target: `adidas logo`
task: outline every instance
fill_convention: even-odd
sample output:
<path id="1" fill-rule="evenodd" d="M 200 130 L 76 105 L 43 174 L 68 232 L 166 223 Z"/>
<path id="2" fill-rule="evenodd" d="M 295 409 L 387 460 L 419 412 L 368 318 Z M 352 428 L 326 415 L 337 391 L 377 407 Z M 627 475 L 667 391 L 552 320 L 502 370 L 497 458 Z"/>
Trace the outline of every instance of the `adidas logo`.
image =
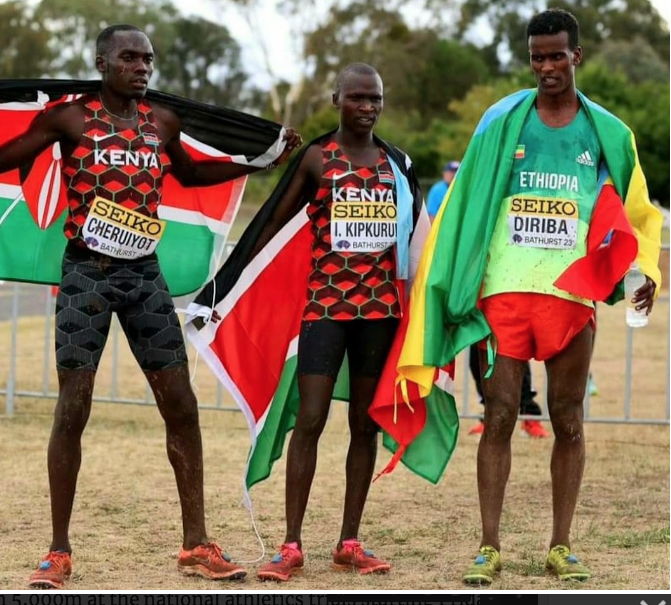
<path id="1" fill-rule="evenodd" d="M 582 153 L 576 158 L 576 162 L 583 165 L 590 166 L 594 166 L 595 164 L 589 151 L 587 150 Z"/>

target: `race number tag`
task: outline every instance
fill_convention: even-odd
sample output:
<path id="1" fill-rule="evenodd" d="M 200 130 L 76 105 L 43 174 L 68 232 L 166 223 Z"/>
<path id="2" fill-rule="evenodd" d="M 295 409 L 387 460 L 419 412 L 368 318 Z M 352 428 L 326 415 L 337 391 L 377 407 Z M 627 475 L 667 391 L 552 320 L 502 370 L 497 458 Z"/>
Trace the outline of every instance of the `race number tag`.
<path id="1" fill-rule="evenodd" d="M 575 249 L 577 241 L 579 211 L 577 203 L 570 200 L 534 197 L 513 197 L 508 215 L 509 239 L 509 244 L 526 247 L 561 249 Z"/>
<path id="2" fill-rule="evenodd" d="M 112 257 L 130 259 L 135 259 L 149 255 L 154 252 L 163 234 L 166 225 L 165 221 L 154 219 L 97 196 L 93 202 L 82 230 L 85 244 L 90 249 Z"/>
<path id="3" fill-rule="evenodd" d="M 333 251 L 366 252 L 381 252 L 396 244 L 397 222 L 397 208 L 393 202 L 359 201 L 333 201 L 331 209 L 331 247 Z"/>

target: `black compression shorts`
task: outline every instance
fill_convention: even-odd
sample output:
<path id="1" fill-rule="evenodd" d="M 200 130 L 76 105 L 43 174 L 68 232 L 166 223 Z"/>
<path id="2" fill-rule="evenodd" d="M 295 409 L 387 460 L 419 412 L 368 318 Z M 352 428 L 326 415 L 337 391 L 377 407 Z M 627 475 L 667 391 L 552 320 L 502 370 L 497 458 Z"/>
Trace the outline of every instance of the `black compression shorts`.
<path id="1" fill-rule="evenodd" d="M 132 261 L 112 258 L 68 244 L 62 264 L 62 278 L 56 302 L 56 361 L 58 369 L 80 369 L 97 370 L 111 324 L 112 313 L 116 312 L 131 349 L 141 368 L 146 371 L 162 370 L 188 363 L 184 340 L 174 305 L 155 255 Z"/>
<path id="2" fill-rule="evenodd" d="M 347 351 L 350 376 L 377 377 L 381 375 L 399 323 L 398 318 L 386 318 L 377 320 L 360 319 L 339 321 L 326 319 L 302 322 L 298 345 L 298 375 L 323 375 L 336 379 Z"/>

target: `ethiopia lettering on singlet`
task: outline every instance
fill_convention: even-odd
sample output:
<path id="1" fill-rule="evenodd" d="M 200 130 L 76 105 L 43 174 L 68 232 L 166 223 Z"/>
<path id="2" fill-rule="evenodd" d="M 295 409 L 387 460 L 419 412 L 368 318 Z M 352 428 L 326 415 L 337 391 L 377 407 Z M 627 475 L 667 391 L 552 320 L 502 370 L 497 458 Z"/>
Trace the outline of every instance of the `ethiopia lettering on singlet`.
<path id="1" fill-rule="evenodd" d="M 508 215 L 509 243 L 520 246 L 561 249 L 575 249 L 577 240 L 579 217 L 579 207 L 577 202 L 562 196 L 558 197 L 517 194 L 511 197 Z M 578 193 L 578 180 L 576 176 L 553 173 L 535 172 L 520 172 L 520 189 L 545 189 L 574 192 Z"/>
<path id="2" fill-rule="evenodd" d="M 332 249 L 336 251 L 365 252 L 382 252 L 396 243 L 397 211 L 394 201 L 394 192 L 392 188 L 366 189 L 347 187 L 333 187 L 332 192 L 331 223 L 331 235 Z"/>
<path id="3" fill-rule="evenodd" d="M 153 253 L 160 240 L 165 228 L 165 221 L 154 219 L 97 196 L 93 202 L 82 230 L 82 234 L 87 247 L 113 257 L 131 259 L 139 258 Z"/>

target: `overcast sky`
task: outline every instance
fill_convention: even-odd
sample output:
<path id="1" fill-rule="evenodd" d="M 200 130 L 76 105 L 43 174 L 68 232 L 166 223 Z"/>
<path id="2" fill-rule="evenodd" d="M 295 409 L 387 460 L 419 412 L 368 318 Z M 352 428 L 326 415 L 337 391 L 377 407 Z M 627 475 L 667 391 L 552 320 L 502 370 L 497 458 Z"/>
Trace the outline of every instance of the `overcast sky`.
<path id="1" fill-rule="evenodd" d="M 215 8 L 215 4 L 206 0 L 195 2 L 191 0 L 174 0 L 177 7 L 185 14 L 195 14 L 217 22 L 222 19 L 242 48 L 246 71 L 252 75 L 251 82 L 260 87 L 266 87 L 268 80 L 263 64 L 262 56 L 245 21 L 236 9 L 228 10 L 222 15 L 221 10 Z M 294 48 L 297 40 L 292 40 L 288 22 L 276 11 L 276 0 L 261 0 L 263 8 L 263 19 L 260 26 L 263 31 L 270 52 L 271 64 L 275 74 L 290 82 L 295 81 L 301 73 L 296 61 L 299 49 Z M 671 3 L 667 0 L 649 0 L 667 22 L 671 21 Z"/>

